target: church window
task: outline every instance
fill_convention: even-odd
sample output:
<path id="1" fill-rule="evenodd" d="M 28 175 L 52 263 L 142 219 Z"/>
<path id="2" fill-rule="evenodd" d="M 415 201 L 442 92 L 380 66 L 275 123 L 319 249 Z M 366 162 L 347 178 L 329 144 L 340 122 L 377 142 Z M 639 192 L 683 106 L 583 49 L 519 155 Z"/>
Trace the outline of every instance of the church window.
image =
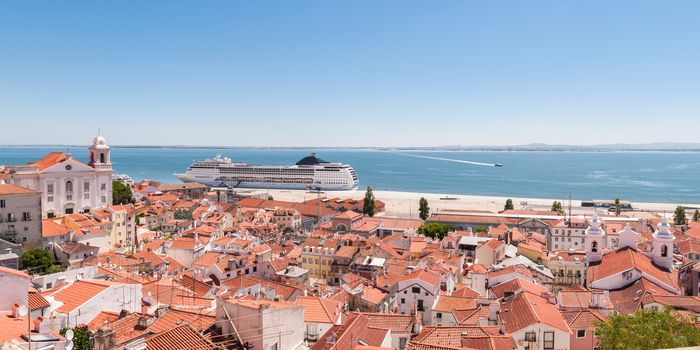
<path id="1" fill-rule="evenodd" d="M 51 195 L 51 193 L 52 195 L 54 191 L 54 187 L 53 184 L 47 184 L 47 194 Z"/>
<path id="2" fill-rule="evenodd" d="M 100 155 L 100 163 L 105 163 L 105 155 L 106 154 L 102 153 Z"/>
<path id="3" fill-rule="evenodd" d="M 88 182 L 84 182 L 84 189 L 82 189 L 86 192 L 90 191 L 90 183 Z"/>
<path id="4" fill-rule="evenodd" d="M 68 180 L 70 181 L 66 181 L 66 192 L 72 192 L 73 190 L 73 186 L 72 181 Z"/>
<path id="5" fill-rule="evenodd" d="M 666 245 L 663 245 L 661 248 L 661 256 L 663 257 L 667 257 L 668 253 L 668 249 Z"/>
<path id="6" fill-rule="evenodd" d="M 595 240 L 593 243 L 592 241 L 591 247 L 591 251 L 593 252 L 597 252 L 598 248 L 597 243 Z"/>

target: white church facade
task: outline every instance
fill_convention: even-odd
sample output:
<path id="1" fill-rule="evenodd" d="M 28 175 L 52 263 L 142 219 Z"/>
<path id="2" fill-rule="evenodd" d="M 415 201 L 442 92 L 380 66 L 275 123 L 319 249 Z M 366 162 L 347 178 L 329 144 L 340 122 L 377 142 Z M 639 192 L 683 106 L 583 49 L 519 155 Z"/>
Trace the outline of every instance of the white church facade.
<path id="1" fill-rule="evenodd" d="M 9 183 L 36 190 L 41 192 L 42 218 L 58 217 L 68 214 L 86 212 L 112 204 L 112 166 L 110 156 L 110 148 L 103 136 L 99 135 L 93 139 L 92 145 L 88 149 L 90 161 L 86 164 L 74 158 L 69 152 L 53 152 L 48 154 L 40 160 L 19 166 L 10 166 L 5 169 L 5 180 Z"/>

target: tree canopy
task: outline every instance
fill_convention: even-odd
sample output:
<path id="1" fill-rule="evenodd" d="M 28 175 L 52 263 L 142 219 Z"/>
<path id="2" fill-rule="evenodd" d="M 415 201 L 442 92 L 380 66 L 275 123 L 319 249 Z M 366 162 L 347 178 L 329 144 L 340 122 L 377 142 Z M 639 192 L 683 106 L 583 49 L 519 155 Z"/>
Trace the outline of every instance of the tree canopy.
<path id="1" fill-rule="evenodd" d="M 20 258 L 19 263 L 19 267 L 21 270 L 28 269 L 31 273 L 45 274 L 48 272 L 57 272 L 52 267 L 55 263 L 55 259 L 48 251 L 41 249 L 32 249 L 24 252 Z"/>
<path id="2" fill-rule="evenodd" d="M 363 201 L 363 214 L 369 216 L 369 217 L 373 217 L 376 211 L 375 199 L 372 188 L 367 186 L 367 190 Z"/>
<path id="3" fill-rule="evenodd" d="M 133 195 L 131 189 L 126 185 L 119 181 L 113 180 L 112 185 L 113 204 L 116 205 L 123 204 L 127 204 L 132 202 Z"/>
<path id="4" fill-rule="evenodd" d="M 427 199 L 423 197 L 421 197 L 419 201 L 419 216 L 422 220 L 426 220 L 429 216 L 429 212 L 430 210 Z"/>
<path id="5" fill-rule="evenodd" d="M 507 198 L 504 208 L 504 210 L 512 210 L 514 209 L 513 200 L 509 198 L 508 200 Z"/>
<path id="6" fill-rule="evenodd" d="M 562 203 L 558 201 L 554 201 L 551 208 L 551 211 L 555 211 L 558 212 L 563 213 L 564 211 Z"/>
<path id="7" fill-rule="evenodd" d="M 700 210 L 696 209 L 693 215 L 693 221 L 696 222 L 700 221 Z"/>
<path id="8" fill-rule="evenodd" d="M 189 220 L 193 219 L 193 217 L 191 213 L 186 210 L 182 209 L 178 209 L 173 214 L 175 219 L 182 219 Z"/>
<path id="9" fill-rule="evenodd" d="M 74 333 L 74 337 L 72 341 L 74 345 L 73 348 L 75 350 L 91 350 L 90 343 L 90 334 L 86 327 L 77 327 L 73 329 Z M 62 328 L 59 333 L 60 335 L 65 337 L 68 328 Z"/>
<path id="10" fill-rule="evenodd" d="M 667 308 L 661 311 L 656 311 L 652 309 L 641 309 L 632 315 L 620 314 L 611 315 L 606 322 L 599 323 L 596 332 L 600 340 L 599 349 L 604 350 L 631 349 L 653 349 L 686 347 L 700 345 L 700 330 L 694 326 L 694 319 L 690 316 L 684 316 Z"/>
<path id="11" fill-rule="evenodd" d="M 418 233 L 427 237 L 434 239 L 442 240 L 445 237 L 451 232 L 455 231 L 455 228 L 441 223 L 425 223 L 418 228 Z"/>
<path id="12" fill-rule="evenodd" d="M 674 213 L 673 220 L 674 224 L 677 225 L 682 225 L 686 224 L 686 219 L 685 208 L 682 206 L 677 206 Z"/>
<path id="13" fill-rule="evenodd" d="M 614 202 L 614 207 L 616 216 L 619 216 L 621 213 L 621 206 L 620 199 L 618 198 L 616 198 Z"/>

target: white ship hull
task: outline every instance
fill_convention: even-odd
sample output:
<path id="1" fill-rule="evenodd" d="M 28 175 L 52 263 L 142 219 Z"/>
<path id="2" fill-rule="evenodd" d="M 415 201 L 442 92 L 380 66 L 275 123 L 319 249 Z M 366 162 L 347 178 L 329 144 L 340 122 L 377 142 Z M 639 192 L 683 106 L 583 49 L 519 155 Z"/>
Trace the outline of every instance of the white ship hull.
<path id="1" fill-rule="evenodd" d="M 196 162 L 183 174 L 174 174 L 177 178 L 184 182 L 196 182 L 213 187 L 246 188 L 291 189 L 303 190 L 307 189 L 336 191 L 356 189 L 359 182 L 354 169 L 348 165 L 339 163 L 329 163 L 316 158 L 314 154 L 301 160 L 296 165 L 284 166 L 259 166 L 233 162 L 227 158 L 216 157 L 212 160 Z"/>

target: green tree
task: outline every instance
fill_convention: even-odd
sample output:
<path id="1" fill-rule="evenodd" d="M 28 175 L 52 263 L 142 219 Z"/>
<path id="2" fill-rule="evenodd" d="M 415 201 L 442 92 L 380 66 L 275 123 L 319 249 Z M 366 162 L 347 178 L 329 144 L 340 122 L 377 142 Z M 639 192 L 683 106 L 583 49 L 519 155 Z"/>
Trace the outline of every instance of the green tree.
<path id="1" fill-rule="evenodd" d="M 113 197 L 113 201 L 112 201 L 114 205 L 125 204 L 131 203 L 133 198 L 132 192 L 130 188 L 126 185 L 119 181 L 113 180 L 112 183 L 113 187 L 112 191 Z"/>
<path id="2" fill-rule="evenodd" d="M 50 270 L 55 263 L 55 259 L 48 251 L 41 249 L 32 249 L 24 252 L 20 258 L 19 263 L 19 267 L 22 271 L 26 269 L 33 273 L 44 274 L 52 270 Z"/>
<path id="3" fill-rule="evenodd" d="M 426 220 L 429 216 L 430 209 L 428 203 L 427 199 L 423 197 L 421 197 L 419 201 L 419 216 L 422 220 Z"/>
<path id="4" fill-rule="evenodd" d="M 700 210 L 696 209 L 693 215 L 693 221 L 696 222 L 700 221 Z"/>
<path id="5" fill-rule="evenodd" d="M 513 202 L 511 198 L 507 199 L 504 208 L 504 210 L 513 210 L 514 208 Z"/>
<path id="6" fill-rule="evenodd" d="M 562 203 L 558 201 L 554 201 L 551 208 L 551 211 L 555 211 L 561 213 L 563 213 L 564 212 Z"/>
<path id="7" fill-rule="evenodd" d="M 418 233 L 427 237 L 434 239 L 442 240 L 445 237 L 451 232 L 455 231 L 455 228 L 441 223 L 423 223 L 418 229 Z"/>
<path id="8" fill-rule="evenodd" d="M 82 327 L 78 326 L 80 327 L 73 328 L 74 333 L 74 337 L 72 341 L 74 346 L 73 347 L 74 350 L 91 350 L 90 343 L 90 334 L 86 327 Z M 60 330 L 59 334 L 65 337 L 66 332 L 69 328 L 65 328 Z"/>
<path id="9" fill-rule="evenodd" d="M 486 233 L 488 232 L 488 228 L 484 226 L 480 226 L 475 229 L 476 234 L 477 233 Z"/>
<path id="10" fill-rule="evenodd" d="M 685 208 L 682 206 L 677 206 L 674 213 L 673 220 L 674 224 L 677 225 L 682 225 L 686 224 L 686 219 Z"/>
<path id="11" fill-rule="evenodd" d="M 191 213 L 183 209 L 179 209 L 174 212 L 174 218 L 176 219 L 189 220 L 193 219 L 193 217 Z"/>
<path id="12" fill-rule="evenodd" d="M 674 348 L 694 346 L 700 345 L 700 330 L 694 326 L 694 319 L 690 316 L 684 316 L 667 308 L 662 311 L 656 311 L 652 309 L 640 309 L 632 315 L 620 314 L 611 315 L 606 322 L 599 323 L 595 332 L 600 339 L 599 347 L 603 350 L 632 349 L 638 349 L 642 350 L 649 349 Z"/>
<path id="13" fill-rule="evenodd" d="M 621 206 L 620 199 L 618 198 L 616 198 L 614 202 L 615 213 L 617 217 L 618 216 L 621 214 Z"/>
<path id="14" fill-rule="evenodd" d="M 375 199 L 372 188 L 367 186 L 367 190 L 364 198 L 363 205 L 363 209 L 362 213 L 370 217 L 373 217 L 375 213 L 376 209 Z"/>

